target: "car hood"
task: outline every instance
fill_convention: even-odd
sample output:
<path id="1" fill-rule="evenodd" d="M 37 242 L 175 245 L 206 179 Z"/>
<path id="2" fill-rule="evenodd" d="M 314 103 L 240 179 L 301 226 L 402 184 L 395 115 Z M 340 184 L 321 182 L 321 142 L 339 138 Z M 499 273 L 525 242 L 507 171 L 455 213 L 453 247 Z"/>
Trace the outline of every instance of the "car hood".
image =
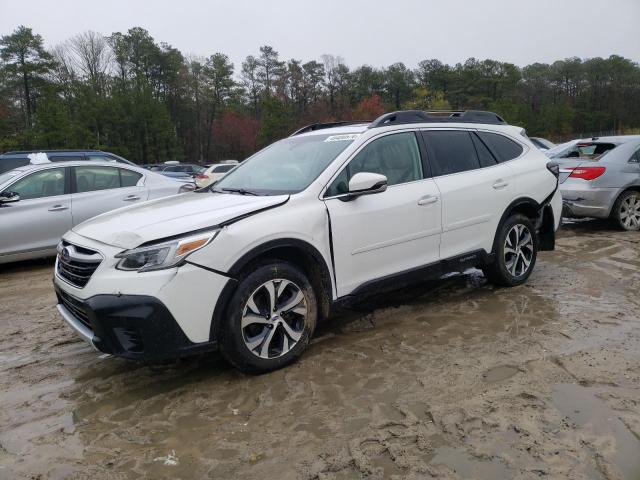
<path id="1" fill-rule="evenodd" d="M 256 196 L 203 192 L 193 192 L 154 200 L 108 212 L 81 223 L 72 229 L 76 234 L 107 244 L 126 249 L 134 248 L 144 243 L 215 226 L 233 221 L 264 209 L 276 207 L 287 202 L 289 195 L 269 196 Z"/>

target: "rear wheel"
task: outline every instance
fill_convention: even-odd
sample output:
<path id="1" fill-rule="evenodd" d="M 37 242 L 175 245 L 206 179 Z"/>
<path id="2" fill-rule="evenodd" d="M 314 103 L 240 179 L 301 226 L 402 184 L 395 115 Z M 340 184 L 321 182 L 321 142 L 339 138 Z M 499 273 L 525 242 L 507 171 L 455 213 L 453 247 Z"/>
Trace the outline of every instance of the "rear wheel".
<path id="1" fill-rule="evenodd" d="M 314 331 L 317 319 L 317 303 L 313 288 L 303 272 L 293 265 L 285 262 L 275 261 L 258 268 L 242 280 L 229 304 L 220 337 L 221 349 L 224 356 L 241 371 L 248 373 L 263 373 L 280 368 L 292 362 L 303 353 Z"/>
<path id="2" fill-rule="evenodd" d="M 636 231 L 640 230 L 640 192 L 632 191 L 622 193 L 614 205 L 612 215 L 622 229 L 629 231 Z"/>
<path id="3" fill-rule="evenodd" d="M 528 279 L 534 267 L 536 261 L 538 248 L 538 241 L 532 221 L 526 216 L 519 214 L 513 214 L 500 227 L 497 233 L 496 244 L 494 249 L 495 257 L 492 263 L 483 268 L 484 273 L 488 280 L 498 285 L 510 287 L 522 284 Z"/>

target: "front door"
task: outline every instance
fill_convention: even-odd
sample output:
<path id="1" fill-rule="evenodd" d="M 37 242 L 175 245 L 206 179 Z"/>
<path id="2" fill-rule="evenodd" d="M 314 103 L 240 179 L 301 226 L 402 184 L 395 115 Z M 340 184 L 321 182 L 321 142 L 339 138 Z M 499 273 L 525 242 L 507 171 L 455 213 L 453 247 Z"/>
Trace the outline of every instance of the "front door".
<path id="1" fill-rule="evenodd" d="M 346 295 L 369 282 L 438 261 L 440 240 L 441 218 L 439 191 L 433 179 L 426 178 L 415 132 L 404 132 L 386 135 L 373 140 L 364 146 L 333 181 L 325 193 L 325 201 L 330 216 L 338 297 Z M 388 188 L 384 192 L 359 197 L 345 202 L 349 179 L 358 172 L 378 173 L 387 176 Z"/>
<path id="2" fill-rule="evenodd" d="M 63 167 L 42 170 L 23 177 L 5 189 L 5 192 L 14 192 L 20 195 L 20 200 L 12 203 L 0 204 L 0 256 L 15 253 L 39 251 L 44 251 L 54 249 L 64 233 L 72 227 L 71 214 L 71 196 L 68 192 L 66 177 L 68 170 Z"/>

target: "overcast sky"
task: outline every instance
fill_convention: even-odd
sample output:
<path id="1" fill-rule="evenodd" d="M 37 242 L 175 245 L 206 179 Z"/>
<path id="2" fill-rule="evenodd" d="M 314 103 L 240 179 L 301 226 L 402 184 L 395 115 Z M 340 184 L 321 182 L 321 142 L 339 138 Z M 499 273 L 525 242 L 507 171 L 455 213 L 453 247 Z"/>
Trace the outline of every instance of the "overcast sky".
<path id="1" fill-rule="evenodd" d="M 257 55 L 259 46 L 267 44 L 278 50 L 281 59 L 317 60 L 324 53 L 342 56 L 350 67 L 366 64 L 384 66 L 400 61 L 411 67 L 426 58 L 437 58 L 448 63 L 460 62 L 471 56 L 481 59 L 490 58 L 524 65 L 534 62 L 549 62 L 571 56 L 584 58 L 617 54 L 640 62 L 640 0 L 384 0 L 320 0 L 312 1 L 290 0 L 105 0 L 0 0 L 0 34 L 7 34 L 23 23 L 44 37 L 47 46 L 53 46 L 82 31 L 92 30 L 107 34 L 137 26 L 147 29 L 157 42 L 164 41 L 188 54 L 207 56 L 216 52 L 227 53 L 239 70 L 240 62 L 249 54 Z"/>

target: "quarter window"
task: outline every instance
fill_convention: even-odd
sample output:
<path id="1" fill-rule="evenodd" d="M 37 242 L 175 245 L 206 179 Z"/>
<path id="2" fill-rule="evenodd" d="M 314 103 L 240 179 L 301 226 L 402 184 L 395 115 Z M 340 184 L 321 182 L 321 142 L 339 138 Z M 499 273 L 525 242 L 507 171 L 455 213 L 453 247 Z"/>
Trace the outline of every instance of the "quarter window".
<path id="1" fill-rule="evenodd" d="M 140 173 L 129 170 L 123 169 L 119 169 L 120 173 L 120 179 L 122 187 L 131 187 L 136 186 L 138 182 L 142 176 Z"/>
<path id="2" fill-rule="evenodd" d="M 423 178 L 422 162 L 416 137 L 413 132 L 407 132 L 388 135 L 373 141 L 362 149 L 332 183 L 325 194 L 327 197 L 348 193 L 348 182 L 356 173 L 365 172 L 385 175 L 389 186 L 419 180 Z"/>
<path id="3" fill-rule="evenodd" d="M 6 189 L 8 191 L 14 192 L 20 195 L 21 200 L 33 199 L 63 195 L 65 192 L 65 168 L 46 169 L 45 170 L 31 174 L 15 183 Z"/>
<path id="4" fill-rule="evenodd" d="M 523 147 L 514 141 L 502 135 L 488 132 L 478 132 L 478 135 L 482 140 L 492 151 L 498 162 L 502 163 L 511 160 L 520 156 L 523 151 Z"/>
<path id="5" fill-rule="evenodd" d="M 434 176 L 453 174 L 471 170 L 478 169 L 480 165 L 471 136 L 467 131 L 442 131 L 434 130 L 423 132 L 429 156 L 429 160 L 434 171 Z"/>

